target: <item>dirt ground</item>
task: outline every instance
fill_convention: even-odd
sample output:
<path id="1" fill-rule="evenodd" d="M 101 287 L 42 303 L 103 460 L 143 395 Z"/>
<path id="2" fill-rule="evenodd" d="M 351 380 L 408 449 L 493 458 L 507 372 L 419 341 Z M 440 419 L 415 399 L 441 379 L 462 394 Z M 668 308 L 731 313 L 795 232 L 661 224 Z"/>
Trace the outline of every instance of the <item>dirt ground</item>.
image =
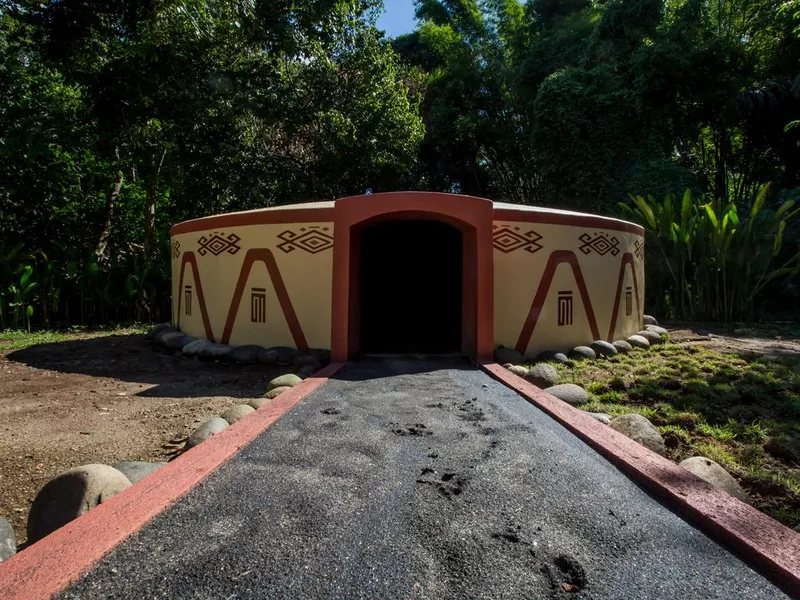
<path id="1" fill-rule="evenodd" d="M 115 464 L 124 460 L 168 461 L 184 437 L 206 419 L 217 415 L 228 406 L 243 403 L 243 399 L 261 396 L 270 380 L 289 369 L 254 365 L 233 365 L 200 362 L 170 355 L 156 350 L 143 335 L 106 336 L 44 344 L 19 350 L 0 352 L 0 514 L 13 523 L 19 545 L 25 541 L 28 510 L 39 489 L 50 479 L 68 469 L 90 463 Z"/>
<path id="2" fill-rule="evenodd" d="M 745 328 L 728 330 L 717 327 L 677 323 L 663 325 L 670 331 L 670 340 L 683 346 L 701 345 L 721 352 L 743 354 L 752 354 L 768 356 L 800 356 L 800 332 L 796 331 L 796 325 L 784 328 Z M 778 336 L 779 331 L 784 334 Z"/>
<path id="3" fill-rule="evenodd" d="M 0 514 L 12 522 L 20 545 L 25 541 L 28 510 L 39 489 L 51 478 L 68 469 L 88 463 L 114 464 L 124 460 L 162 461 L 174 456 L 176 447 L 201 422 L 246 399 L 262 395 L 270 379 L 288 370 L 255 365 L 246 366 L 204 363 L 158 352 L 143 335 L 107 335 L 38 345 L 20 350 L 0 351 Z M 777 339 L 773 331 L 732 331 L 679 324 L 667 325 L 673 341 L 685 345 L 700 344 L 728 352 L 774 355 L 800 355 L 800 341 L 796 335 Z"/>

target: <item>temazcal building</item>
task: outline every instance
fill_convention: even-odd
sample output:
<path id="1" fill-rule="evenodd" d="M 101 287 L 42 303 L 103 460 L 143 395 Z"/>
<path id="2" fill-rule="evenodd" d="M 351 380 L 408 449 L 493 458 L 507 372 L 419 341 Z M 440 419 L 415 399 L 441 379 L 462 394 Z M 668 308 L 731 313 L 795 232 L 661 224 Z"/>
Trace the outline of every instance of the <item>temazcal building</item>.
<path id="1" fill-rule="evenodd" d="M 201 218 L 177 224 L 171 229 L 173 322 L 184 333 L 227 344 L 330 349 L 334 360 L 344 360 L 360 353 L 458 353 L 477 359 L 489 358 L 500 344 L 530 356 L 544 350 L 564 350 L 596 340 L 624 339 L 642 329 L 644 268 L 644 231 L 640 226 L 616 219 L 561 210 L 504 204 L 476 197 L 428 192 L 394 192 L 343 198 L 335 201 L 292 205 Z"/>

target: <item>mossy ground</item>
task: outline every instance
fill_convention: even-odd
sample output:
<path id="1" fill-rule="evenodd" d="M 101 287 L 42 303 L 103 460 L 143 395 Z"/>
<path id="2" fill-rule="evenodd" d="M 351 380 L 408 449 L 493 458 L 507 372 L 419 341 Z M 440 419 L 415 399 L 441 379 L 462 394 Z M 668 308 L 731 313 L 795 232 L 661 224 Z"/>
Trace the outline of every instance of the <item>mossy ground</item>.
<path id="1" fill-rule="evenodd" d="M 561 383 L 571 382 L 584 386 L 592 400 L 581 409 L 617 415 L 634 412 L 642 414 L 658 427 L 667 445 L 669 458 L 679 461 L 692 456 L 706 456 L 728 469 L 752 498 L 754 506 L 787 525 L 800 525 L 800 357 L 773 357 L 730 354 L 699 346 L 667 344 L 606 359 L 576 362 L 573 367 L 557 365 Z"/>
<path id="2" fill-rule="evenodd" d="M 136 324 L 134 325 L 116 327 L 110 326 L 96 328 L 82 327 L 73 327 L 62 330 L 43 330 L 30 332 L 22 330 L 8 330 L 0 331 L 0 351 L 7 350 L 17 350 L 41 344 L 84 339 L 113 335 L 129 335 L 146 333 L 153 325 Z"/>

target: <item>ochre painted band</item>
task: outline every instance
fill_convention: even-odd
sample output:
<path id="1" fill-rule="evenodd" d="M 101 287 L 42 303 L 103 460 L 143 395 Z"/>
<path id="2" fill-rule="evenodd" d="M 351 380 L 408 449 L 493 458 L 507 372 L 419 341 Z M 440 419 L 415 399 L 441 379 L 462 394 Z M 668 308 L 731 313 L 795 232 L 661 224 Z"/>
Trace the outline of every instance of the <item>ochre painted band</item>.
<path id="1" fill-rule="evenodd" d="M 63 590 L 115 547 L 200 483 L 204 479 L 336 373 L 346 363 L 332 363 L 325 368 L 216 435 L 164 466 L 134 485 L 44 538 L 0 565 L 0 597 L 4 600 L 44 600 Z"/>
<path id="2" fill-rule="evenodd" d="M 632 478 L 713 537 L 726 544 L 787 592 L 791 596 L 795 596 L 800 588 L 800 535 L 754 508 L 705 482 L 693 474 L 535 386 L 495 363 L 483 363 L 481 368 L 493 377 L 520 394 L 583 440 Z"/>

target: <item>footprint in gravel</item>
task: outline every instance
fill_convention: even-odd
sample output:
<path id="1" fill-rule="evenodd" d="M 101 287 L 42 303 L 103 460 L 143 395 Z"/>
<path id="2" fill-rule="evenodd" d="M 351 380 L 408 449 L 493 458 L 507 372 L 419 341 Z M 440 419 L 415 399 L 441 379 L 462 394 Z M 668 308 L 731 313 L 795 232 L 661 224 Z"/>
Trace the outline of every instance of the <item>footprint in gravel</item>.
<path id="1" fill-rule="evenodd" d="M 458 405 L 459 411 L 465 414 L 458 414 L 459 418 L 464 421 L 471 422 L 476 424 L 486 419 L 486 415 L 482 409 L 475 405 L 477 398 L 473 398 Z"/>
<path id="2" fill-rule="evenodd" d="M 424 424 L 417 423 L 417 424 L 395 427 L 391 429 L 392 433 L 399 436 L 428 436 L 433 435 L 433 432 L 429 431 Z M 397 423 L 390 423 L 390 426 L 397 426 Z"/>
<path id="3" fill-rule="evenodd" d="M 426 468 L 423 471 L 420 478 L 416 480 L 419 483 L 433 486 L 439 494 L 448 499 L 461 495 L 467 482 L 468 478 L 459 474 L 451 472 L 445 472 L 438 478 L 434 470 Z"/>
<path id="4" fill-rule="evenodd" d="M 447 408 L 443 403 L 439 402 L 438 403 L 434 403 L 425 405 L 426 408 L 434 408 L 445 409 Z"/>
<path id="5" fill-rule="evenodd" d="M 333 407 L 329 407 L 319 411 L 323 414 L 330 415 L 334 415 L 339 414 L 342 412 L 337 408 Z"/>
<path id="6" fill-rule="evenodd" d="M 562 590 L 566 592 L 578 592 L 586 587 L 586 576 L 585 571 L 581 564 L 573 557 L 569 555 L 559 555 L 554 559 L 550 565 L 545 565 L 545 570 L 551 582 L 552 588 Z"/>
<path id="7" fill-rule="evenodd" d="M 519 526 L 517 529 L 511 528 L 507 528 L 505 532 L 499 533 L 493 533 L 492 537 L 496 539 L 502 539 L 509 542 L 514 543 L 522 543 L 527 545 L 527 542 L 522 541 L 519 536 Z"/>

